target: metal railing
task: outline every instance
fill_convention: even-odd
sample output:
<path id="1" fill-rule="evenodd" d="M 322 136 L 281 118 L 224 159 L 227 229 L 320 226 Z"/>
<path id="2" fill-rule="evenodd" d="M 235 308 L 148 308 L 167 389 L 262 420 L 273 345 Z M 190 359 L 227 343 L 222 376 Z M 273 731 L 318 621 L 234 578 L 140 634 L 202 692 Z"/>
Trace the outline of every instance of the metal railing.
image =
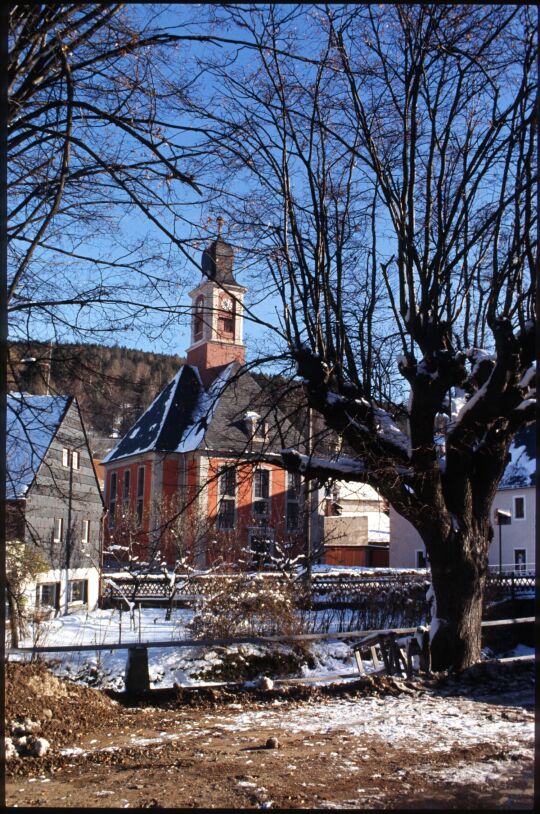
<path id="1" fill-rule="evenodd" d="M 489 576 L 501 574 L 508 576 L 512 574 L 519 575 L 535 576 L 536 572 L 535 563 L 522 564 L 518 565 L 514 563 L 504 563 L 501 565 L 488 565 L 488 574 Z"/>
<path id="2" fill-rule="evenodd" d="M 230 638 L 206 639 L 198 639 L 194 638 L 146 641 L 137 642 L 133 641 L 69 645 L 57 645 L 27 646 L 6 649 L 6 654 L 19 653 L 53 653 L 72 652 L 126 650 L 134 648 L 208 648 L 244 644 L 287 643 L 344 639 L 365 639 L 377 634 L 413 635 L 417 632 L 419 626 L 398 628 L 370 630 L 359 630 L 344 632 L 335 632 L 311 634 L 255 635 Z M 517 624 L 530 624 L 535 622 L 535 617 L 521 617 L 512 619 L 481 621 L 482 629 L 489 627 L 500 627 L 513 626 Z"/>
<path id="3" fill-rule="evenodd" d="M 430 573 L 376 573 L 367 575 L 355 574 L 314 574 L 311 583 L 311 597 L 315 604 L 333 605 L 349 604 L 360 598 L 376 594 L 380 591 L 399 590 L 406 587 L 421 591 L 430 583 Z M 135 601 L 171 601 L 171 591 L 169 579 L 162 575 L 132 575 L 115 573 L 104 576 L 103 599 L 113 601 L 128 599 Z M 488 594 L 507 595 L 513 598 L 535 592 L 536 576 L 533 566 L 524 570 L 507 567 L 505 571 L 491 565 L 488 573 L 486 587 Z M 173 602 L 188 602 L 205 593 L 209 585 L 224 580 L 244 579 L 245 575 L 199 574 L 194 575 L 180 574 L 176 576 L 176 589 L 173 596 Z M 279 581 L 287 578 L 278 572 L 257 572 L 257 578 L 266 581 Z M 107 584 L 109 578 L 113 578 L 114 585 Z"/>

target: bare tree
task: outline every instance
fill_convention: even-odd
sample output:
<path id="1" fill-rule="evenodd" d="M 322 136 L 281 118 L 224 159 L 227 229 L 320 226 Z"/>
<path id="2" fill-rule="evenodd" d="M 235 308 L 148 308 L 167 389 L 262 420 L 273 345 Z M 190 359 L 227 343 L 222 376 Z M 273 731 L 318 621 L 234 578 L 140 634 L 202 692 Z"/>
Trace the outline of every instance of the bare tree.
<path id="1" fill-rule="evenodd" d="M 190 218 L 199 219 L 199 206 L 206 198 L 191 174 L 189 136 L 184 125 L 169 108 L 170 80 L 186 94 L 194 75 L 185 67 L 179 67 L 179 54 L 187 63 L 188 44 L 209 39 L 192 33 L 181 10 L 174 31 L 166 31 L 160 23 L 160 8 L 98 4 L 11 5 L 9 18 L 8 215 L 9 273 L 7 299 L 11 339 L 42 338 L 86 341 L 143 328 L 147 338 L 162 334 L 172 320 L 178 321 L 182 264 L 191 262 Z"/>
<path id="2" fill-rule="evenodd" d="M 482 603 L 492 531 L 490 510 L 515 432 L 535 419 L 535 337 L 536 123 L 535 18 L 528 6 L 398 5 L 388 6 L 229 6 L 216 12 L 223 24 L 241 28 L 257 49 L 257 60 L 209 58 L 205 67 L 215 78 L 215 97 L 192 109 L 197 124 L 206 128 L 206 169 L 220 178 L 222 194 L 215 204 L 228 209 L 229 222 L 247 235 L 244 249 L 255 257 L 258 275 L 265 268 L 266 290 L 281 300 L 280 333 L 284 348 L 304 382 L 307 402 L 342 439 L 342 451 L 331 460 L 285 449 L 283 457 L 287 467 L 321 479 L 338 476 L 371 484 L 420 532 L 430 559 L 436 607 L 432 628 L 433 666 L 463 668 L 479 659 Z M 445 445 L 438 443 L 442 421 Z"/>
<path id="3" fill-rule="evenodd" d="M 165 31 L 160 24 L 161 8 L 100 4 L 11 4 L 4 20 L 8 25 L 7 106 L 8 207 L 7 228 L 9 274 L 3 283 L 2 314 L 9 322 L 2 339 L 9 339 L 7 359 L 12 387 L 17 390 L 37 389 L 25 387 L 24 367 L 12 342 L 30 348 L 33 340 L 48 341 L 42 359 L 26 359 L 43 374 L 47 394 L 56 390 L 51 375 L 57 342 L 114 339 L 144 335 L 146 340 L 165 335 L 170 324 L 176 327 L 185 307 L 182 302 L 183 265 L 190 263 L 190 217 L 198 218 L 198 207 L 206 198 L 190 174 L 190 147 L 183 123 L 170 113 L 167 102 L 171 75 L 185 93 L 194 74 L 178 66 L 177 55 L 193 43 L 207 38 L 192 34 L 181 11 L 174 31 Z M 80 369 L 80 377 L 100 376 L 99 370 Z"/>

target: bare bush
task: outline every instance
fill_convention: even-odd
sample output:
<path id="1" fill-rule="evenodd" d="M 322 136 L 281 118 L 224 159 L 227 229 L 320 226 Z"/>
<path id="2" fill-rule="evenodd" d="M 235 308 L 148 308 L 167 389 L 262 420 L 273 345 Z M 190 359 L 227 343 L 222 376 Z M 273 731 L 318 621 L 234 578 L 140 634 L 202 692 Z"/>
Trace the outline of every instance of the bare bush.
<path id="1" fill-rule="evenodd" d="M 216 575 L 206 582 L 205 589 L 197 603 L 194 616 L 190 626 L 194 635 L 200 638 L 229 638 L 235 636 L 275 635 L 293 635 L 301 633 L 303 629 L 303 618 L 297 613 L 298 593 L 298 586 L 285 576 L 242 573 Z"/>

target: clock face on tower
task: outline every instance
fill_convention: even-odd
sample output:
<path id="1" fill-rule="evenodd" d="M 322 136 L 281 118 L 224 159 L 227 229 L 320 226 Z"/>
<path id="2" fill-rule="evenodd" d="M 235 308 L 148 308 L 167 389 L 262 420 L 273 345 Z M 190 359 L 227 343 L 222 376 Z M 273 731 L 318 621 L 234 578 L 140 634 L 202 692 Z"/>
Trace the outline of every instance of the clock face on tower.
<path id="1" fill-rule="evenodd" d="M 231 299 L 229 298 L 223 298 L 221 301 L 221 305 L 224 310 L 231 312 L 233 307 L 233 303 Z"/>

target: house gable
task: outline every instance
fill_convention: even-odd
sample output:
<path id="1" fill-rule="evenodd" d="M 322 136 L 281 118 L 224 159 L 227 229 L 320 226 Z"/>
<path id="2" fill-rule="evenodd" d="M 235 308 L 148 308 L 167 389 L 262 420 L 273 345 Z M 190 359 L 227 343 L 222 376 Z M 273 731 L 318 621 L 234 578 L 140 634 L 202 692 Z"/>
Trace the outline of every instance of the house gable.
<path id="1" fill-rule="evenodd" d="M 12 393 L 8 395 L 7 406 L 6 482 L 6 500 L 24 499 L 33 483 L 73 399 L 69 396 L 35 396 L 27 394 Z"/>

